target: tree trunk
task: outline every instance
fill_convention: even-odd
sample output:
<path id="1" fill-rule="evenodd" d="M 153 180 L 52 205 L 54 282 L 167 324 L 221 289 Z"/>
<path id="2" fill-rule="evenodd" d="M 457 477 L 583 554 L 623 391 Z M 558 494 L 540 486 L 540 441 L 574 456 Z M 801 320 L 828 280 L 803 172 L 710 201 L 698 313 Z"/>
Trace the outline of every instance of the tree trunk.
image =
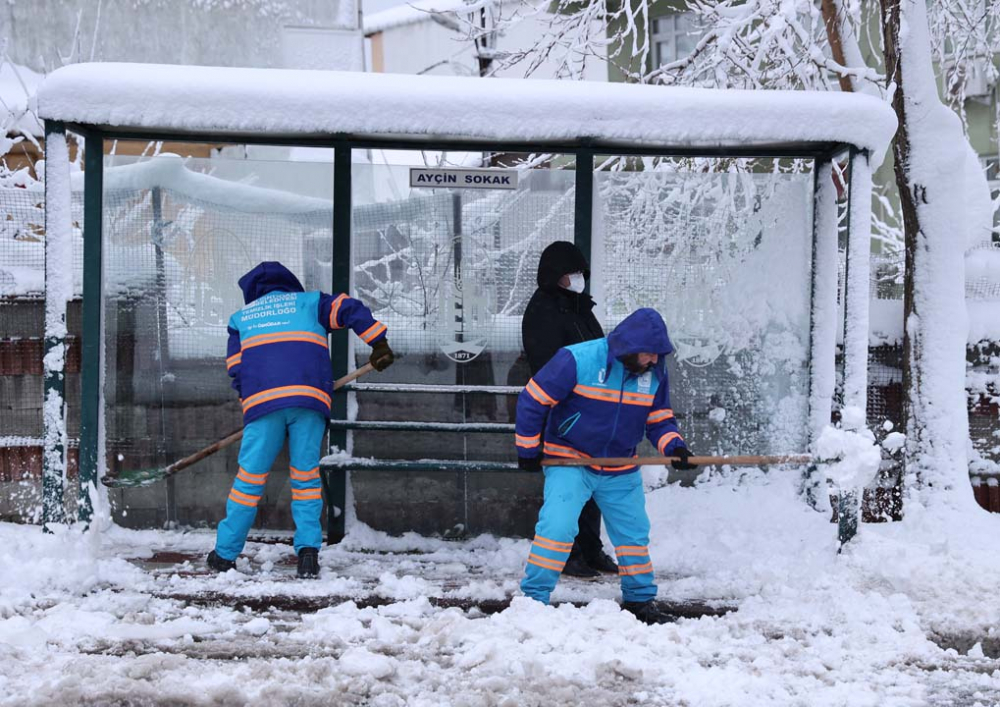
<path id="1" fill-rule="evenodd" d="M 821 0 L 821 9 L 827 36 L 833 59 L 842 66 L 848 66 L 844 50 L 838 4 L 836 0 Z M 842 74 L 838 76 L 839 86 L 843 92 L 853 92 L 854 88 L 852 78 Z"/>

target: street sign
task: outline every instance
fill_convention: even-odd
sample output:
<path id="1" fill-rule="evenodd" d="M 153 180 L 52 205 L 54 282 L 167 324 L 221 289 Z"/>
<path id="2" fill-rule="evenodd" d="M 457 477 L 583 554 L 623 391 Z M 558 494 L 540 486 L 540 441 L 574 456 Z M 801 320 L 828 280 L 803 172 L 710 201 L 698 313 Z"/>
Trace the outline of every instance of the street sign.
<path id="1" fill-rule="evenodd" d="M 410 186 L 426 188 L 487 189 L 501 189 L 516 190 L 518 185 L 518 171 L 513 169 L 442 169 L 410 168 Z"/>

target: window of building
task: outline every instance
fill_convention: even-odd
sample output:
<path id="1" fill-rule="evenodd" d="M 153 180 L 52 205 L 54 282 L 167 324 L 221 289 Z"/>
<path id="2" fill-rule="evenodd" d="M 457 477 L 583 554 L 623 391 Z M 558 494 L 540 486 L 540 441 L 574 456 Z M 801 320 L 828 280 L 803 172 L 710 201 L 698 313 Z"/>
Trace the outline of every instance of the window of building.
<path id="1" fill-rule="evenodd" d="M 693 13 L 678 13 L 657 18 L 653 20 L 652 36 L 656 66 L 661 66 L 678 60 L 688 56 L 698 43 L 700 33 L 696 27 Z"/>

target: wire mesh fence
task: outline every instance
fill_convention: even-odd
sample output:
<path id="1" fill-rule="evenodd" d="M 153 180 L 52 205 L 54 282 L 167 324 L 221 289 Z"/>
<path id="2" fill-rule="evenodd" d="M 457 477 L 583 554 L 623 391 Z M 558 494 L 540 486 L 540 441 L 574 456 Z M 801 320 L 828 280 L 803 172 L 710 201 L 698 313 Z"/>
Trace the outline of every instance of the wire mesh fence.
<path id="1" fill-rule="evenodd" d="M 45 223 L 44 190 L 37 188 L 0 188 L 0 447 L 15 448 L 38 446 L 42 434 L 42 364 L 44 331 Z M 79 369 L 79 301 L 74 301 L 69 305 L 68 320 L 69 334 L 67 363 L 71 437 L 75 437 L 78 417 L 78 400 L 75 394 Z M 72 202 L 73 242 L 74 299 L 80 296 L 82 277 L 82 196 L 75 193 Z"/>
<path id="2" fill-rule="evenodd" d="M 575 177 L 573 170 L 537 169 L 520 172 L 516 190 L 410 187 L 408 166 L 355 165 L 353 230 L 354 292 L 389 326 L 389 341 L 398 355 L 396 364 L 378 378 L 380 382 L 450 385 L 523 385 L 527 380 L 527 367 L 519 363 L 521 348 L 520 316 L 536 287 L 536 270 L 541 251 L 554 240 L 573 240 Z M 513 399 L 474 393 L 408 395 L 375 393 L 359 395 L 358 419 L 421 419 L 442 422 L 513 422 Z M 511 451 L 507 434 L 457 434 L 435 439 L 432 435 L 369 432 L 355 436 L 354 453 L 402 458 L 510 459 Z M 367 346 L 357 341 L 358 363 L 367 357 Z M 465 508 L 456 515 L 464 519 Z"/>
<path id="3" fill-rule="evenodd" d="M 237 280 L 261 261 L 278 260 L 291 269 L 308 289 L 329 289 L 332 201 L 295 192 L 296 184 L 332 183 L 332 164 L 301 163 L 280 190 L 254 185 L 274 169 L 270 162 L 239 161 L 224 178 L 208 174 L 218 168 L 212 160 L 164 158 L 106 168 L 105 172 L 104 211 L 105 432 L 109 466 L 120 471 L 162 467 L 241 428 L 242 416 L 237 396 L 230 388 L 225 366 L 228 318 L 245 304 Z M 228 485 L 233 457 L 222 455 L 203 463 L 197 475 L 178 477 L 175 497 L 182 523 L 213 519 L 220 509 L 199 508 L 198 499 L 207 487 Z M 287 477 L 278 474 L 262 507 L 264 515 L 288 511 L 274 499 L 287 492 Z M 130 499 L 132 519 L 142 523 L 143 500 Z M 163 498 L 147 500 L 145 510 L 159 513 Z"/>
<path id="4" fill-rule="evenodd" d="M 683 432 L 698 452 L 785 452 L 806 446 L 813 175 L 658 172 L 598 172 L 595 193 L 592 290 L 606 331 L 639 306 L 653 306 L 665 316 L 678 352 L 669 363 L 673 396 Z M 331 289 L 332 164 L 160 159 L 106 168 L 104 203 L 105 430 L 109 465 L 132 469 L 163 465 L 241 427 L 240 408 L 224 374 L 227 317 L 244 304 L 236 280 L 260 260 L 281 260 L 311 289 Z M 388 327 L 398 361 L 378 382 L 456 385 L 521 385 L 527 372 L 519 367 L 521 314 L 534 289 L 540 251 L 553 240 L 574 240 L 575 176 L 573 169 L 524 170 L 516 191 L 410 188 L 407 168 L 355 163 L 351 293 L 365 301 Z M 0 437 L 36 440 L 41 434 L 41 350 L 44 277 L 44 211 L 41 191 L 3 189 L 0 197 Z M 874 256 L 871 281 L 872 333 L 869 360 L 869 423 L 900 420 L 902 408 L 902 268 L 897 258 Z M 513 423 L 513 408 L 503 397 L 454 393 L 414 396 L 378 392 L 358 396 L 357 419 Z M 452 436 L 367 432 L 354 437 L 358 456 L 510 459 L 507 435 L 457 434 Z M 977 474 L 1000 470 L 996 353 L 987 342 L 970 359 L 970 412 Z M 203 474 L 178 484 L 176 501 L 193 509 L 183 522 L 215 519 L 194 510 L 215 470 L 218 485 L 228 485 L 235 462 L 234 449 Z M 70 308 L 70 435 L 76 434 L 79 311 Z M 159 491 L 129 498 L 133 524 L 162 523 L 164 498 Z M 999 298 L 997 279 L 989 268 L 968 277 L 967 300 L 989 306 Z M 82 197 L 73 193 L 75 287 L 80 293 Z M 441 494 L 468 494 L 468 485 L 444 485 Z M 263 506 L 263 522 L 273 522 L 277 502 Z M 355 341 L 356 364 L 367 358 L 368 346 Z"/>
<path id="5" fill-rule="evenodd" d="M 673 402 L 682 430 L 692 447 L 702 453 L 782 453 L 806 448 L 807 438 L 812 232 L 812 174 L 713 173 L 656 171 L 599 173 L 596 178 L 598 236 L 595 240 L 595 295 L 607 330 L 638 307 L 654 307 L 664 316 L 677 352 L 668 362 Z"/>

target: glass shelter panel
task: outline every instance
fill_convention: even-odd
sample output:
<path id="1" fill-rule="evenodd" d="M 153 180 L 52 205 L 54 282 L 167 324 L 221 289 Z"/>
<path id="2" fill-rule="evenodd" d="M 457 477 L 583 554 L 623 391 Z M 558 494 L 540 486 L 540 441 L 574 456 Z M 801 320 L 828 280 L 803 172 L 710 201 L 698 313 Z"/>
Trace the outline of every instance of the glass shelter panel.
<path id="1" fill-rule="evenodd" d="M 170 155 L 143 160 L 107 157 L 104 181 L 104 272 L 105 378 L 103 383 L 106 445 L 109 466 L 127 470 L 161 467 L 242 428 L 240 404 L 226 374 L 227 321 L 245 303 L 237 280 L 262 260 L 280 260 L 297 275 L 306 289 L 329 289 L 332 242 L 332 164 L 199 159 L 186 159 Z M 165 505 L 163 485 L 125 493 L 129 525 L 163 522 L 167 506 L 175 505 L 179 522 L 214 521 L 223 510 L 226 490 L 236 469 L 237 444 L 176 478 L 175 499 Z M 287 495 L 287 474 L 270 480 L 259 514 L 288 513 L 287 497 L 275 505 L 276 496 Z M 203 503 L 206 492 L 218 495 L 218 504 Z"/>
<path id="2" fill-rule="evenodd" d="M 712 173 L 668 171 L 640 172 L 604 172 L 595 174 L 594 293 L 607 332 L 637 307 L 655 307 L 666 321 L 676 353 L 668 359 L 672 401 L 683 434 L 696 454 L 762 454 L 804 451 L 808 442 L 808 411 L 812 269 L 812 174 Z"/>
<path id="3" fill-rule="evenodd" d="M 575 172 L 571 169 L 532 169 L 519 172 L 516 189 L 411 187 L 409 166 L 353 165 L 352 292 L 370 306 L 377 318 L 388 326 L 388 340 L 397 356 L 396 364 L 383 373 L 366 377 L 366 382 L 447 386 L 439 393 L 358 392 L 357 419 L 513 425 L 515 396 L 456 392 L 455 386 L 524 385 L 530 373 L 521 357 L 521 316 L 535 288 L 540 251 L 554 240 L 574 240 Z M 502 531 L 532 525 L 540 495 L 535 487 L 516 480 L 518 475 L 446 473 L 408 474 L 369 471 L 351 476 L 359 517 L 390 531 L 446 532 L 459 527 L 463 532 Z M 353 455 L 401 459 L 512 460 L 512 434 L 503 429 L 487 433 L 368 431 L 353 434 Z M 366 362 L 370 347 L 352 336 L 356 365 Z"/>

